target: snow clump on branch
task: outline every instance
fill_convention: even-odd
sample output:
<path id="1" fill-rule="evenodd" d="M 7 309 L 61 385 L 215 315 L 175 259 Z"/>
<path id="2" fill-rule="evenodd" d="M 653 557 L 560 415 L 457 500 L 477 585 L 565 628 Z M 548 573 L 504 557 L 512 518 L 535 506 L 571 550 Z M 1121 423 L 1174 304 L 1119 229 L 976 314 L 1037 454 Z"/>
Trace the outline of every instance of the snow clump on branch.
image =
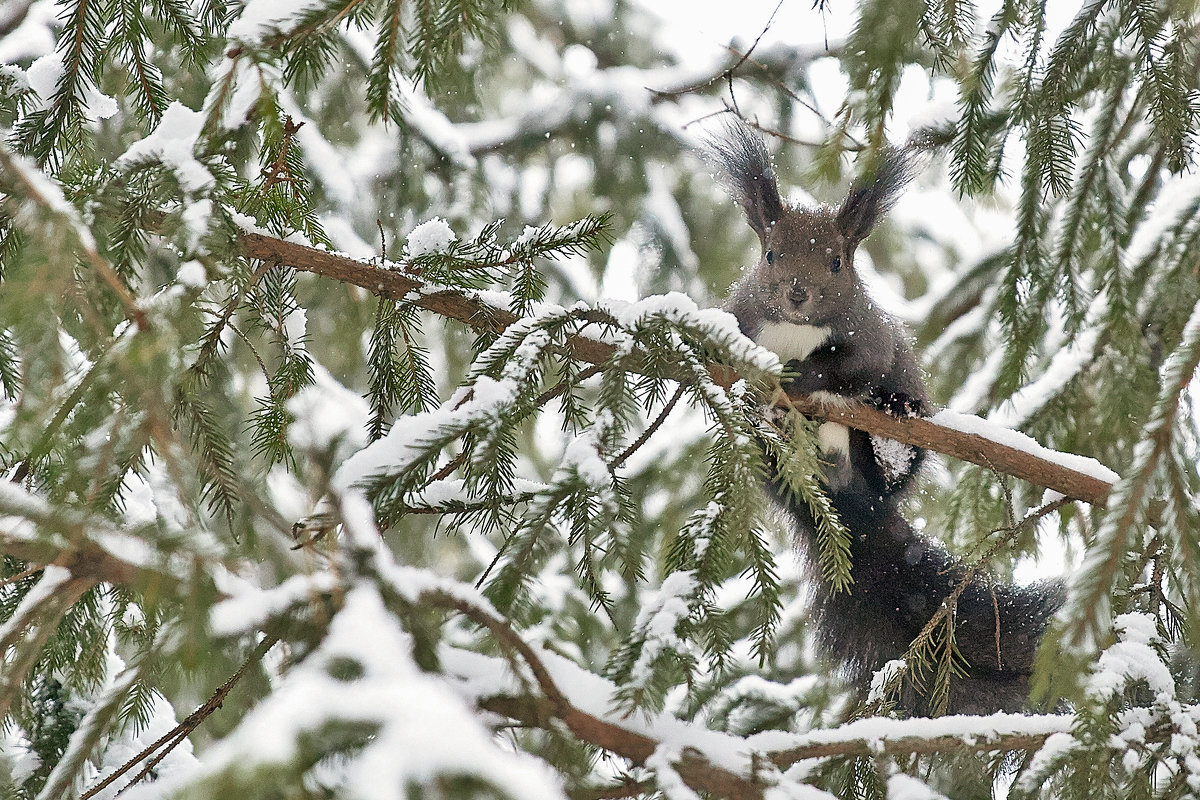
<path id="1" fill-rule="evenodd" d="M 435 217 L 419 225 L 410 232 L 406 240 L 405 253 L 408 258 L 415 258 L 431 253 L 444 252 L 458 238 L 445 220 L 439 217 Z"/>

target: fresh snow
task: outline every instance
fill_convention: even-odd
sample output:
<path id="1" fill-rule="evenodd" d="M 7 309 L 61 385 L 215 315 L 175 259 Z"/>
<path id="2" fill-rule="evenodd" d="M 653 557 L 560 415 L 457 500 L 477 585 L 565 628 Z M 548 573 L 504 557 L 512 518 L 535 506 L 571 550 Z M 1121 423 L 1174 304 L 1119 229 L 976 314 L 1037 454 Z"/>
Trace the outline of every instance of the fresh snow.
<path id="1" fill-rule="evenodd" d="M 271 693 L 245 715 L 233 731 L 207 751 L 203 762 L 187 772 L 178 771 L 149 785 L 135 787 L 125 794 L 131 800 L 149 800 L 196 785 L 219 786 L 227 774 L 246 774 L 244 770 L 287 763 L 298 755 L 306 740 L 323 732 L 329 724 L 359 723 L 375 730 L 363 747 L 332 766 L 349 795 L 367 800 L 404 800 L 412 783 L 427 784 L 446 777 L 470 776 L 531 800 L 564 800 L 559 780 L 546 765 L 530 756 L 503 750 L 475 712 L 440 679 L 421 670 L 413 661 L 411 640 L 384 605 L 376 587 L 363 582 L 350 590 L 316 651 L 286 673 Z M 356 667 L 349 677 L 341 677 L 348 664 Z"/>
<path id="2" fill-rule="evenodd" d="M 409 258 L 416 258 L 431 253 L 445 252 L 448 248 L 457 238 L 447 221 L 439 217 L 435 217 L 419 225 L 410 232 L 406 240 L 405 255 Z"/>
<path id="3" fill-rule="evenodd" d="M 190 192 L 199 192 L 213 185 L 214 180 L 211 174 L 195 157 L 194 150 L 204 123 L 204 115 L 176 101 L 169 105 L 153 132 L 144 138 L 133 143 L 116 161 L 116 165 L 128 167 L 140 161 L 149 159 L 158 160 L 174 170 L 184 190 Z"/>
<path id="4" fill-rule="evenodd" d="M 906 662 L 902 659 L 893 659 L 888 661 L 872 674 L 867 700 L 867 704 L 872 704 L 880 702 L 885 699 L 894 682 L 907 668 Z"/>
<path id="5" fill-rule="evenodd" d="M 199 261 L 191 260 L 182 264 L 177 271 L 177 280 L 182 284 L 190 288 L 198 289 L 203 288 L 207 283 L 207 275 L 204 267 Z"/>
<path id="6" fill-rule="evenodd" d="M 288 432 L 291 444 L 301 450 L 324 451 L 339 443 L 345 451 L 352 451 L 365 447 L 367 440 L 366 422 L 370 415 L 369 406 L 362 396 L 342 386 L 324 367 L 314 363 L 314 383 L 304 388 L 288 401 L 287 408 L 295 419 Z"/>
<path id="7" fill-rule="evenodd" d="M 945 796 L 935 791 L 923 782 L 913 777 L 903 773 L 895 773 L 887 779 L 887 800 L 948 800 Z"/>
<path id="8" fill-rule="evenodd" d="M 559 470 L 566 472 L 572 472 L 580 477 L 595 491 L 607 491 L 611 485 L 612 477 L 607 464 L 599 453 L 595 434 L 591 429 L 574 438 L 568 445 L 563 455 Z"/>
<path id="9" fill-rule="evenodd" d="M 645 766 L 654 772 L 656 786 L 667 800 L 701 800 L 700 796 L 684 783 L 682 778 L 672 765 L 681 759 L 681 752 L 671 747 L 660 745 L 650 757 L 646 759 Z"/>
<path id="10" fill-rule="evenodd" d="M 1151 255 L 1160 245 L 1167 230 L 1181 220 L 1193 204 L 1200 203 L 1200 174 L 1186 173 L 1182 175 L 1171 175 L 1164 178 L 1164 182 L 1146 216 L 1134 230 L 1129 245 L 1124 249 L 1123 260 L 1126 268 L 1131 270 L 1140 262 Z"/>
<path id="11" fill-rule="evenodd" d="M 68 221 L 81 244 L 87 249 L 95 249 L 96 244 L 90 228 L 85 224 L 77 209 L 66 198 L 56 180 L 44 173 L 36 164 L 20 154 L 9 154 L 8 158 L 17 172 L 28 184 L 35 199 Z"/>
<path id="12" fill-rule="evenodd" d="M 435 409 L 406 417 L 401 424 L 394 425 L 386 435 L 350 457 L 334 475 L 333 485 L 340 490 L 346 490 L 376 475 L 400 472 L 425 450 L 427 445 L 440 437 L 453 436 L 455 431 L 464 430 L 475 421 L 489 418 L 514 400 L 519 387 L 511 381 L 500 382 L 486 376 L 480 376 L 471 391 L 461 390 L 453 395 L 451 400 Z"/>
<path id="13" fill-rule="evenodd" d="M 242 9 L 241 13 L 230 25 L 226 34 L 228 39 L 241 41 L 250 44 L 259 44 L 271 32 L 289 30 L 307 12 L 322 5 L 321 0 L 249 0 Z"/>
<path id="14" fill-rule="evenodd" d="M 464 679 L 436 679 L 413 665 L 410 641 L 371 585 L 350 591 L 326 642 L 277 681 L 278 695 L 271 695 L 198 765 L 187 741 L 158 767 L 161 784 L 141 787 L 127 796 L 150 797 L 245 766 L 250 755 L 270 761 L 331 720 L 357 719 L 380 727 L 360 761 L 338 759 L 328 768 L 362 797 L 403 797 L 403 781 L 472 774 L 533 800 L 561 796 L 561 788 L 540 763 L 514 754 L 478 721 L 469 704 L 486 690 L 528 688 L 513 678 L 509 662 L 443 646 L 444 661 Z M 519 14 L 508 17 L 509 34 L 537 78 L 528 93 L 495 100 L 506 116 L 472 123 L 453 123 L 411 80 L 398 80 L 401 113 L 416 137 L 464 170 L 482 163 L 491 202 L 512 204 L 513 217 L 541 219 L 545 206 L 589 190 L 595 177 L 586 159 L 565 157 L 520 175 L 495 155 L 478 155 L 505 138 L 550 130 L 578 114 L 602 110 L 655 136 L 692 137 L 680 128 L 708 109 L 689 100 L 655 105 L 645 90 L 690 84 L 727 62 L 731 31 L 756 33 L 776 4 L 699 8 L 684 0 L 635 0 L 667 21 L 660 38 L 676 42 L 675 65 L 647 70 L 600 67 L 594 52 L 577 44 L 560 53 Z M 517 396 L 519 378 L 549 343 L 525 325 L 511 334 L 531 338 L 518 351 L 513 370 L 496 379 L 481 377 L 429 414 L 405 417 L 385 440 L 366 448 L 367 403 L 317 367 L 317 382 L 290 400 L 290 442 L 301 451 L 358 451 L 335 474 L 346 531 L 338 543 L 371 551 L 380 580 L 411 601 L 423 591 L 445 591 L 490 609 L 469 587 L 390 560 L 365 500 L 353 487 L 371 474 L 403 469 L 428 441 L 458 427 L 492 420 Z M 620 719 L 611 714 L 615 686 L 548 651 L 541 656 L 574 703 L 612 722 L 654 735 L 664 742 L 648 762 L 668 798 L 694 799 L 670 764 L 693 746 L 716 763 L 745 772 L 755 767 L 750 751 L 841 736 L 872 743 L 949 731 L 969 741 L 1003 732 L 1053 731 L 1030 771 L 1074 746 L 1069 717 L 862 721 L 827 731 L 764 734 L 748 741 L 683 723 L 669 713 Z M 705 330 L 750 365 L 776 372 L 779 360 L 742 337 L 733 318 L 676 294 L 638 300 L 647 260 L 647 228 L 652 228 L 688 267 L 696 262 L 691 242 L 713 231 L 688 231 L 671 190 L 680 165 L 648 163 L 648 190 L 639 226 L 611 250 L 600 287 L 601 305 L 627 330 L 594 335 L 620 347 L 632 346 L 627 332 L 661 319 Z M 935 417 L 1111 482 L 1117 475 L 1090 459 L 1049 451 L 1013 430 L 1038 411 L 1094 357 L 1098 329 L 1086 327 L 1080 336 L 1050 357 L 1042 373 L 984 422 L 975 418 Z M 927 258 L 957 263 L 939 250 L 945 244 L 969 264 L 1012 228 L 981 225 L 982 211 L 967 212 L 943 193 L 911 192 L 891 216 L 905 234 L 924 222 L 912 256 L 928 272 Z M 326 196 L 341 206 L 367 191 L 399 158 L 393 130 L 379 126 L 356 132 L 362 140 L 352 151 L 330 142 L 310 119 L 297 137 Z M 214 631 L 227 636 L 252 635 L 267 619 L 320 593 L 341 589 L 345 573 L 318 567 L 267 589 L 249 577 L 218 572 L 218 589 L 228 595 L 209 618 Z M 1117 618 L 1121 639 L 1098 658 L 1088 689 L 1104 697 L 1133 681 L 1145 681 L 1161 698 L 1175 689 L 1159 655 L 1151 618 L 1134 614 Z M 117 165 L 154 157 L 176 171 L 186 193 L 203 192 L 213 179 L 194 154 L 209 103 L 198 113 L 175 102 L 154 132 L 130 146 Z M 28 71 L 3 68 L 44 101 L 55 93 L 63 62 L 53 51 L 57 4 L 37 0 L 17 29 L 0 40 L 0 63 L 35 61 Z M 128 527 L 159 524 L 167 531 L 205 538 L 161 464 L 151 464 L 147 476 L 129 475 L 122 523 Z M 1188 758 L 1187 782 L 1197 790 L 1195 709 L 1163 701 L 1154 708 L 1123 710 L 1117 744 L 1129 747 L 1121 761 L 1134 770 L 1148 729 L 1167 720 L 1181 730 L 1170 746 Z M 643 660 L 665 647 L 686 647 L 674 633 L 694 590 L 694 575 L 677 572 L 643 596 L 638 622 L 650 640 Z M 597 489 L 609 490 L 612 479 L 593 432 L 569 438 L 554 428 L 539 450 L 562 456 L 545 467 L 556 478 L 577 474 Z M 889 134 L 944 121 L 951 110 L 946 81 L 916 80 L 906 69 Z M 839 45 L 853 22 L 846 9 L 834 9 L 825 27 L 791 7 L 755 50 L 765 57 L 786 30 L 786 46 L 802 40 L 815 48 L 797 60 Z M 273 30 L 288 28 L 319 0 L 248 0 L 229 28 L 229 38 L 257 47 Z M 1151 252 L 1165 230 L 1199 194 L 1194 176 L 1173 179 L 1137 230 L 1124 258 L 1128 266 Z M 228 130 L 241 126 L 265 89 L 282 90 L 279 72 L 246 56 L 231 59 L 234 95 L 217 124 Z M 625 467 L 631 474 L 707 434 L 704 414 L 685 402 Z M 175 290 L 205 288 L 209 275 L 195 256 L 214 214 L 211 201 L 188 199 L 182 207 L 186 230 Z M 85 246 L 96 247 L 78 211 L 35 164 L 16 158 L 17 167 L 51 209 L 70 220 Z M 360 207 L 323 221 L 339 247 L 372 252 L 372 219 Z M 110 744 L 103 765 L 111 768 L 176 723 L 170 704 L 155 696 L 152 722 L 145 731 Z M 823 58 L 808 71 L 817 109 L 834 113 L 844 98 L 845 78 L 834 58 Z M 408 258 L 444 251 L 457 237 L 444 218 L 434 218 L 412 230 L 405 245 Z M 153 550 L 119 530 L 88 530 L 93 540 L 134 563 L 151 563 Z M 585 259 L 569 259 L 560 271 L 570 293 L 593 300 L 599 283 Z M 998 358 L 990 359 L 965 387 L 955 410 L 974 411 L 994 379 Z M 461 479 L 449 478 L 428 486 L 415 500 L 435 505 L 472 500 Z M 576 587 L 567 565 L 562 573 L 540 575 L 546 608 L 560 608 Z M 941 797 L 908 775 L 885 773 L 889 798 L 908 800 Z M 458 221 L 464 188 L 428 179 L 432 205 Z M 43 499 L 2 482 L 0 500 L 6 511 L 46 513 Z M 830 798 L 824 791 L 786 781 L 765 791 L 766 800 Z M 979 309 L 950 326 L 941 344 L 986 326 L 987 296 Z M 85 114 L 94 121 L 118 113 L 114 98 L 85 89 Z M 698 554 L 708 545 L 702 531 L 724 511 L 712 501 L 692 520 Z M 895 313 L 920 318 L 940 296 L 933 291 L 913 304 L 895 296 Z M 371 31 L 339 31 L 365 63 L 373 57 Z M 792 698 L 780 685 L 748 676 L 737 691 Z M 364 678 L 346 684 L 329 674 L 341 658 L 366 666 Z M 572 3 L 569 16 L 604 21 L 612 3 Z M 25 602 L 47 597 L 65 577 L 50 566 Z M 308 321 L 302 311 L 281 320 L 290 343 L 303 342 Z M 802 111 L 790 133 L 823 136 L 826 126 Z M 7 536 L 32 536 L 33 527 L 18 516 L 0 520 Z M 615 153 L 618 126 L 608 122 L 598 130 L 602 148 Z M 293 97 L 281 90 L 280 105 L 299 122 L 307 119 Z M 543 303 L 534 306 L 534 319 L 568 311 L 562 305 Z M 543 492 L 547 485 L 517 478 L 514 492 Z M 501 309 L 512 305 L 506 293 L 479 293 Z M 675 502 L 660 492 L 646 504 Z M 524 632 L 535 642 L 548 628 Z M 294 480 L 285 490 L 305 499 Z M 400 231 L 417 220 L 392 220 Z M 508 188 L 490 178 L 503 172 Z"/>
<path id="15" fill-rule="evenodd" d="M 908 739 L 952 737 L 976 744 L 1014 735 L 1045 735 L 1070 731 L 1075 719 L 1070 715 L 1035 715 L 1000 713 L 983 716 L 958 715 L 933 718 L 898 719 L 887 717 L 865 718 L 833 728 L 797 733 L 769 731 L 744 738 L 696 726 L 679 719 L 669 712 L 621 717 L 613 713 L 616 687 L 609 681 L 582 668 L 547 649 L 538 653 L 555 684 L 576 708 L 618 726 L 659 740 L 667 752 L 681 752 L 690 747 L 700 752 L 710 762 L 734 772 L 748 775 L 757 761 L 752 754 L 819 745 L 901 741 Z M 461 690 L 474 699 L 522 690 L 522 684 L 513 676 L 505 660 L 444 646 L 438 653 L 448 672 L 461 680 Z"/>
<path id="16" fill-rule="evenodd" d="M 1045 715 L 998 712 L 983 716 L 955 715 L 932 718 L 897 719 L 888 717 L 875 717 L 858 720 L 833 728 L 815 730 L 801 734 L 770 731 L 747 738 L 747 744 L 762 750 L 775 750 L 813 745 L 840 744 L 855 742 L 894 741 L 909 739 L 956 738 L 968 743 L 986 742 L 1013 735 L 1047 735 L 1070 730 L 1075 718 L 1069 715 Z"/>
<path id="17" fill-rule="evenodd" d="M 6 35 L 0 38 L 0 64 L 13 64 L 42 57 L 53 52 L 56 46 L 56 34 L 61 26 L 59 19 L 60 7 L 56 2 L 32 2 L 23 8 L 25 12 L 21 18 L 16 17 L 19 8 L 8 4 L 6 9 L 0 5 L 0 9 L 7 10 L 6 23 L 11 23 L 19 20 L 19 24 Z"/>
<path id="18" fill-rule="evenodd" d="M 307 313 L 304 308 L 298 307 L 291 310 L 282 320 L 282 326 L 289 345 L 295 349 L 301 348 L 307 336 Z"/>
<path id="19" fill-rule="evenodd" d="M 1031 760 L 1029 765 L 1016 782 L 1017 788 L 1024 791 L 1031 792 L 1037 789 L 1046 770 L 1056 761 L 1065 755 L 1082 746 L 1080 742 L 1068 732 L 1057 732 L 1048 737 Z"/>
<path id="20" fill-rule="evenodd" d="M 687 652 L 692 648 L 691 643 L 680 638 L 677 632 L 678 625 L 691 613 L 698 583 L 695 574 L 689 570 L 668 574 L 658 590 L 649 594 L 642 602 L 642 607 L 632 628 L 643 640 L 640 654 L 632 670 L 631 684 L 637 685 L 651 679 L 650 668 L 659 655 L 668 651 Z"/>
<path id="21" fill-rule="evenodd" d="M 1144 613 L 1133 612 L 1119 615 L 1113 623 L 1120 640 L 1102 653 L 1088 684 L 1088 694 L 1102 701 L 1106 701 L 1131 681 L 1144 680 L 1156 696 L 1174 697 L 1176 684 L 1167 666 L 1151 645 L 1159 639 L 1153 617 Z"/>
<path id="22" fill-rule="evenodd" d="M 43 56 L 34 61 L 25 73 L 29 88 L 45 102 L 53 96 L 59 81 L 64 73 L 64 66 L 61 56 L 55 52 Z"/>
<path id="23" fill-rule="evenodd" d="M 949 410 L 941 410 L 928 419 L 935 424 L 965 433 L 979 436 L 1069 469 L 1114 485 L 1119 478 L 1118 474 L 1093 458 L 1057 451 L 1044 447 L 1027 435 L 1001 426 L 976 416 L 963 414 Z"/>
<path id="24" fill-rule="evenodd" d="M 678 291 L 660 295 L 653 295 L 634 302 L 628 302 L 612 299 L 601 300 L 596 306 L 612 316 L 624 327 L 634 329 L 641 327 L 651 318 L 659 318 L 683 325 L 694 326 L 705 331 L 711 338 L 725 345 L 738 360 L 765 372 L 777 373 L 781 368 L 778 357 L 743 335 L 734 316 L 719 308 L 699 308 L 695 301 Z"/>
<path id="25" fill-rule="evenodd" d="M 321 572 L 293 575 L 277 586 L 269 589 L 260 589 L 232 574 L 222 573 L 217 584 L 232 596 L 214 606 L 209 616 L 209 623 L 214 633 L 220 637 L 258 630 L 274 617 L 321 594 L 333 590 L 338 583 L 337 576 L 330 572 Z"/>

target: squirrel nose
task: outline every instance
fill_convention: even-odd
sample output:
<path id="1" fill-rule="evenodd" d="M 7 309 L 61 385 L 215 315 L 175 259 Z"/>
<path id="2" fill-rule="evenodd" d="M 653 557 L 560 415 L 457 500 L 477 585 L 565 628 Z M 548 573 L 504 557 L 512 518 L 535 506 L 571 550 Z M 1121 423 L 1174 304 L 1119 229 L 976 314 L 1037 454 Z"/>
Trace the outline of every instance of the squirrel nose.
<path id="1" fill-rule="evenodd" d="M 794 283 L 788 292 L 788 299 L 796 306 L 802 305 L 810 300 L 811 294 L 807 288 Z"/>

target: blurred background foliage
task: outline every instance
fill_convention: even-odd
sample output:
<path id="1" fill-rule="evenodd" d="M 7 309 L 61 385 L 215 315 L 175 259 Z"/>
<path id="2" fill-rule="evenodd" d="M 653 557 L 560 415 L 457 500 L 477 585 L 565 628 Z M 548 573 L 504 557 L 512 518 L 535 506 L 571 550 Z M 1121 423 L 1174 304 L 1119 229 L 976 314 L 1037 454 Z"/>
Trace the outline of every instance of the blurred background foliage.
<path id="1" fill-rule="evenodd" d="M 881 308 L 910 327 L 936 402 L 1025 431 L 1046 446 L 1095 457 L 1124 476 L 1108 510 L 1075 505 L 1010 535 L 990 566 L 1005 577 L 1073 571 L 1072 596 L 1045 669 L 1058 692 L 1078 700 L 1094 650 L 1110 642 L 1114 612 L 1149 611 L 1175 652 L 1182 702 L 1200 592 L 1196 424 L 1186 385 L 1200 357 L 1200 185 L 1192 175 L 1196 123 L 1195 14 L 1190 4 L 1126 0 L 1071 3 L 865 0 L 857 5 L 768 4 L 710 23 L 707 9 L 614 0 L 341 0 L 298 4 L 114 0 L 8 0 L 0 4 L 0 461 L 10 484 L 0 495 L 5 555 L 0 611 L 9 678 L 0 678 L 9 792 L 20 798 L 78 793 L 197 707 L 247 656 L 256 630 L 213 626 L 217 600 L 337 568 L 348 583 L 383 580 L 371 568 L 342 564 L 332 535 L 295 549 L 323 512 L 330 476 L 352 447 L 296 447 L 294 398 L 306 388 L 363 396 L 361 428 L 373 439 L 447 400 L 462 382 L 501 377 L 513 354 L 489 366 L 478 358 L 495 339 L 353 287 L 245 259 L 236 234 L 247 226 L 373 260 L 403 261 L 448 287 L 512 290 L 516 307 L 685 292 L 701 308 L 718 305 L 757 245 L 697 146 L 730 113 L 761 129 L 797 202 L 833 202 L 883 143 L 911 141 L 928 153 L 915 185 L 868 243 L 861 268 Z M 619 683 L 623 706 L 666 710 L 736 734 L 826 725 L 857 713 L 857 702 L 807 647 L 799 571 L 789 541 L 754 486 L 751 400 L 722 411 L 693 391 L 601 487 L 563 469 L 565 449 L 607 409 L 615 421 L 595 432 L 595 451 L 610 465 L 667 404 L 675 384 L 614 371 L 588 381 L 550 356 L 531 367 L 509 411 L 431 452 L 427 470 L 396 476 L 393 494 L 374 487 L 394 560 L 483 587 L 527 638 Z M 977 467 L 940 459 L 911 505 L 917 523 L 970 557 L 1044 500 L 1042 490 Z M 319 649 L 339 606 L 333 597 L 274 609 L 268 627 L 287 651 L 258 665 L 189 743 L 204 751 Z M 685 620 L 647 673 L 638 670 L 659 585 L 674 567 L 703 574 Z M 430 670 L 438 640 L 492 652 L 476 628 L 390 598 L 386 605 L 413 640 L 415 662 Z M 622 328 L 661 362 L 738 354 L 677 320 Z M 512 741 L 552 762 L 574 788 L 619 770 L 561 734 L 518 732 Z M 84 541 L 147 567 L 124 585 L 79 581 L 39 568 Z M 272 770 L 286 789 L 253 788 L 256 797 L 355 794 L 311 765 L 342 751 L 333 743 Z M 474 505 L 412 514 L 414 491 L 461 452 Z M 1086 748 L 1058 773 L 1060 793 L 1127 791 L 1124 774 L 1088 774 Z M 880 791 L 879 775 L 852 758 L 811 779 L 857 797 Z M 448 254 L 414 257 L 410 231 L 439 216 L 458 238 Z M 430 782 L 422 791 L 459 796 L 479 786 Z M 570 387 L 561 403 L 535 402 L 560 379 Z M 1002 764 L 974 765 L 980 795 Z M 952 763 L 937 773 L 948 785 L 971 786 Z M 202 797 L 224 785 L 210 775 L 187 788 Z M 529 542 L 530 559 L 514 561 L 504 542 Z M 551 342 L 587 322 L 563 318 Z M 723 543 L 706 562 L 696 537 Z M 1161 755 L 1141 753 L 1144 784 Z M 167 775 L 179 748 L 152 775 Z M 517 268 L 492 267 L 517 252 Z"/>

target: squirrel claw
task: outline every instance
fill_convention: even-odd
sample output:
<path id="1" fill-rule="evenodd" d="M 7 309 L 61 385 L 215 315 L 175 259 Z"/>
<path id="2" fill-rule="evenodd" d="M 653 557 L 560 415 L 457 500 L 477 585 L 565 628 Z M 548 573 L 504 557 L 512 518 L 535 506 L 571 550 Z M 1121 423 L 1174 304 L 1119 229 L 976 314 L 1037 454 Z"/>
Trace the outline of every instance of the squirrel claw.
<path id="1" fill-rule="evenodd" d="M 925 405 L 920 399 L 898 393 L 875 394 L 870 399 L 873 405 L 885 412 L 897 417 L 912 417 L 924 415 Z"/>

